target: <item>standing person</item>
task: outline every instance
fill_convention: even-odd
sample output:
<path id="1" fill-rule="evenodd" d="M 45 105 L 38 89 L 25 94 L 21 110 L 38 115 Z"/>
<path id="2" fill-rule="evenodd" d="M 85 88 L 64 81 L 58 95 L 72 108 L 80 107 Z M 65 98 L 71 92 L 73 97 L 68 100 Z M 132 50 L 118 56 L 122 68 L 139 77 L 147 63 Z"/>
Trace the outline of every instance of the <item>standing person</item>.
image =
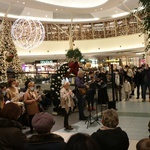
<path id="1" fill-rule="evenodd" d="M 87 94 L 88 106 L 88 111 L 93 111 L 91 110 L 95 111 L 94 104 L 94 96 L 96 92 L 96 85 L 94 76 L 94 72 L 92 71 L 90 71 L 89 74 L 88 78 L 87 76 L 87 80 L 89 87 L 89 89 Z"/>
<path id="2" fill-rule="evenodd" d="M 125 101 L 128 101 L 130 97 L 131 89 L 131 85 L 129 81 L 127 80 L 129 79 L 125 79 L 125 81 L 123 85 L 125 94 Z"/>
<path id="3" fill-rule="evenodd" d="M 119 100 L 120 102 L 122 99 L 122 90 L 123 82 L 123 78 L 121 74 L 120 75 L 119 70 L 116 70 L 115 76 L 114 74 L 115 80 L 114 79 L 115 83 L 114 85 L 115 91 L 116 102 L 117 101 Z"/>
<path id="4" fill-rule="evenodd" d="M 62 82 L 62 88 L 60 90 L 60 103 L 64 113 L 64 126 L 66 130 L 72 130 L 73 128 L 69 125 L 68 121 L 69 115 L 71 111 L 72 109 L 73 111 L 74 105 L 73 97 L 74 95 L 71 89 L 70 88 L 70 84 L 68 79 L 63 79 Z"/>
<path id="5" fill-rule="evenodd" d="M 142 72 L 142 96 L 143 100 L 141 101 L 145 102 L 146 100 L 146 91 L 148 87 L 149 95 L 149 103 L 150 101 L 150 69 L 148 65 L 149 64 L 145 64 L 144 66 L 144 70 Z"/>
<path id="6" fill-rule="evenodd" d="M 29 117 L 29 123 L 30 129 L 30 133 L 33 133 L 33 128 L 31 122 L 32 122 L 32 118 L 33 118 L 35 114 L 39 112 L 39 103 L 38 105 L 39 98 L 37 92 L 35 90 L 35 86 L 34 81 L 33 83 L 32 81 L 28 83 L 28 88 L 24 95 L 24 101 L 26 108 L 27 113 Z"/>
<path id="7" fill-rule="evenodd" d="M 25 134 L 22 131 L 22 127 L 21 125 L 17 120 L 21 114 L 21 108 L 16 104 L 12 102 L 5 104 L 1 112 L 0 125 L 0 149 L 3 150 L 23 150 L 23 146 L 27 139 Z"/>
<path id="8" fill-rule="evenodd" d="M 79 120 L 85 120 L 88 118 L 84 115 L 84 111 L 85 99 L 85 95 L 83 95 L 80 93 L 78 88 L 89 88 L 89 86 L 84 84 L 84 78 L 83 80 L 84 74 L 85 73 L 81 68 L 78 72 L 77 77 L 75 79 L 75 94 L 78 100 L 78 104 L 79 116 Z"/>
<path id="9" fill-rule="evenodd" d="M 97 77 L 98 78 L 97 82 L 98 80 L 98 85 L 97 83 L 98 89 L 98 104 L 106 104 L 109 100 L 107 90 L 107 81 L 106 74 L 103 69 L 102 67 L 100 70 L 100 72 Z"/>
<path id="10" fill-rule="evenodd" d="M 137 67 L 137 70 L 135 74 L 134 81 L 135 79 L 135 84 L 137 88 L 137 95 L 136 99 L 139 99 L 140 93 L 140 89 L 141 89 L 141 93 L 142 93 L 142 75 L 141 71 L 142 73 L 141 68 L 140 66 L 138 69 Z M 141 87 L 141 88 L 140 88 L 140 87 Z M 141 94 L 141 95 L 142 95 L 142 94 Z"/>
<path id="11" fill-rule="evenodd" d="M 98 145 L 99 150 L 128 150 L 129 144 L 129 140 L 127 135 L 125 131 L 124 131 L 119 127 L 117 127 L 119 123 L 119 120 L 117 112 L 113 109 L 108 109 L 102 112 L 102 118 L 101 122 L 103 126 L 91 135 L 91 137 Z"/>
<path id="12" fill-rule="evenodd" d="M 65 144 L 64 139 L 60 136 L 51 132 L 51 130 L 53 126 L 55 123 L 54 119 L 52 115 L 46 112 L 42 112 L 35 114 L 35 115 L 32 120 L 32 125 L 38 134 L 33 135 L 30 137 L 29 138 L 27 143 L 25 143 L 24 148 L 24 150 L 63 150 L 65 146 Z"/>

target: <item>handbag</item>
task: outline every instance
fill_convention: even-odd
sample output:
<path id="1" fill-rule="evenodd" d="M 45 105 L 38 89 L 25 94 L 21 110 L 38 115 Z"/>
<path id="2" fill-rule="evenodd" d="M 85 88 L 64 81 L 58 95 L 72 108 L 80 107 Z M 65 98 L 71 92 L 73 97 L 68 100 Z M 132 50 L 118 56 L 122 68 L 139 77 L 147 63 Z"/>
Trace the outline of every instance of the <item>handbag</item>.
<path id="1" fill-rule="evenodd" d="M 85 88 L 78 88 L 79 93 L 82 95 L 86 95 L 87 93 L 87 89 Z"/>

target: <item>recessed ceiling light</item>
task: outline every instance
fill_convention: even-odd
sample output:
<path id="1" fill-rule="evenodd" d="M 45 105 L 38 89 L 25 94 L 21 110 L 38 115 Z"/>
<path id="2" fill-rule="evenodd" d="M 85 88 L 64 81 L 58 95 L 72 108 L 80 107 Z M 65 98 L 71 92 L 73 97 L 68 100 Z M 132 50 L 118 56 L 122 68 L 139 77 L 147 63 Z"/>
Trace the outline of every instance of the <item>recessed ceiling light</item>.
<path id="1" fill-rule="evenodd" d="M 30 12 L 28 12 L 28 15 L 30 15 Z"/>
<path id="2" fill-rule="evenodd" d="M 46 18 L 49 16 L 45 15 Z"/>
<path id="3" fill-rule="evenodd" d="M 102 10 L 102 8 L 99 9 Z"/>
<path id="4" fill-rule="evenodd" d="M 116 11 L 115 11 L 116 13 L 118 12 Z"/>
<path id="5" fill-rule="evenodd" d="M 56 11 L 58 10 L 57 8 Z"/>
<path id="6" fill-rule="evenodd" d="M 16 2 L 19 3 L 19 1 Z"/>
<path id="7" fill-rule="evenodd" d="M 22 3 L 25 4 L 25 2 Z"/>

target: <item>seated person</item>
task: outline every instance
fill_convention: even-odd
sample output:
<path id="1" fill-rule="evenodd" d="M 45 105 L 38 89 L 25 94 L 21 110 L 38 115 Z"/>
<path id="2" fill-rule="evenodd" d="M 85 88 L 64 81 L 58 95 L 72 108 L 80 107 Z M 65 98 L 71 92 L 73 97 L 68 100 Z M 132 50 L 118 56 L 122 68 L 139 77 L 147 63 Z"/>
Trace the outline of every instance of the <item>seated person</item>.
<path id="1" fill-rule="evenodd" d="M 86 150 L 84 149 L 89 150 L 98 150 L 98 148 L 96 144 L 90 137 L 88 134 L 81 133 L 77 133 L 73 135 L 72 135 L 68 141 L 66 145 L 64 150 Z"/>
<path id="2" fill-rule="evenodd" d="M 27 142 L 24 146 L 24 150 L 62 150 L 64 148 L 65 144 L 64 139 L 60 136 L 56 134 L 54 134 L 50 132 L 52 128 L 55 123 L 55 122 L 52 115 L 47 113 L 48 112 L 41 112 L 36 114 L 35 114 L 32 120 L 32 125 L 35 130 L 38 134 L 37 135 L 33 135 L 29 138 L 28 143 Z"/>
<path id="3" fill-rule="evenodd" d="M 128 150 L 129 144 L 129 140 L 127 135 L 125 131 L 124 131 L 119 127 L 116 126 L 120 123 L 119 122 L 118 115 L 116 111 L 113 109 L 108 109 L 102 112 L 102 118 L 101 122 L 103 126 L 91 135 L 91 137 L 96 143 L 97 141 L 98 146 L 100 150 Z"/>
<path id="4" fill-rule="evenodd" d="M 11 102 L 7 104 L 6 103 L 1 112 L 0 125 L 0 149 L 3 150 L 23 150 L 23 146 L 27 139 L 25 134 L 22 131 L 22 126 L 17 120 L 21 114 L 21 108 L 16 104 L 12 102 Z"/>
<path id="5" fill-rule="evenodd" d="M 138 150 L 150 150 L 150 139 L 148 138 L 144 138 L 146 139 L 142 139 L 137 143 L 136 148 Z"/>

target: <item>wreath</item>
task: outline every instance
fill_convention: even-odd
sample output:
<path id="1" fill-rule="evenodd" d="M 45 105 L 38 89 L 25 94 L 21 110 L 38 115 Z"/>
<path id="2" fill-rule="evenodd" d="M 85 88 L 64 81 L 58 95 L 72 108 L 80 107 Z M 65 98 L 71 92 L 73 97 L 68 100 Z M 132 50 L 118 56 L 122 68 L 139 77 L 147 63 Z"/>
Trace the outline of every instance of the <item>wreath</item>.
<path id="1" fill-rule="evenodd" d="M 71 49 L 68 50 L 66 56 L 68 60 L 69 58 L 69 61 L 80 61 L 83 57 L 83 56 L 79 49 L 77 48 L 73 49 L 75 50 Z"/>

